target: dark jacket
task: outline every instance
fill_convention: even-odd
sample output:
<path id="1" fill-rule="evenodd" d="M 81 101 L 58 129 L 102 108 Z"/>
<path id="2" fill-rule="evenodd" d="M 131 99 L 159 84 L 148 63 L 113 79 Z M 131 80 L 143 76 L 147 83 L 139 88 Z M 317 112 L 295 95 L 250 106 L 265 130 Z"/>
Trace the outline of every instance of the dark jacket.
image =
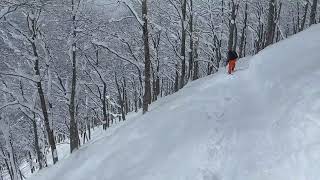
<path id="1" fill-rule="evenodd" d="M 231 50 L 232 51 L 228 51 L 228 63 L 230 60 L 234 60 L 238 58 L 238 55 L 235 51 Z"/>

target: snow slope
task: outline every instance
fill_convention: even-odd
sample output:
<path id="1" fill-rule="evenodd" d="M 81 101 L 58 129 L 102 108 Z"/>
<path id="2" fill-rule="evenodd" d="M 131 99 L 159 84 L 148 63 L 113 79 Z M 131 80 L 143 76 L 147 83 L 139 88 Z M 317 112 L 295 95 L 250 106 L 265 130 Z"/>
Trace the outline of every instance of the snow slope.
<path id="1" fill-rule="evenodd" d="M 224 71 L 191 83 L 178 93 L 160 100 L 153 105 L 150 112 L 143 116 L 138 115 L 129 119 L 127 123 L 110 135 L 100 139 L 91 144 L 82 148 L 67 159 L 48 169 L 42 171 L 30 179 L 33 180 L 183 180 L 318 180 L 320 176 L 320 75 L 320 26 L 314 26 L 308 30 L 270 47 L 250 59 L 250 67 L 247 68 L 248 59 L 242 61 L 239 66 L 241 70 L 236 72 L 233 76 L 226 75 Z"/>

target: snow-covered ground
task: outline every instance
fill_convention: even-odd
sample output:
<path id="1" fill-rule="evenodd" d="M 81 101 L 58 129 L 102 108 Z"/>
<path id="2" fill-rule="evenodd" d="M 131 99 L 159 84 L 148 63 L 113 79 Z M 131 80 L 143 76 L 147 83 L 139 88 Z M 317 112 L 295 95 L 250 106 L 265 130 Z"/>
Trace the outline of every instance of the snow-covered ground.
<path id="1" fill-rule="evenodd" d="M 93 142 L 84 146 L 78 151 L 56 165 L 42 171 L 31 178 L 31 180 L 285 180 L 318 180 L 320 176 L 320 55 L 320 26 L 314 26 L 308 30 L 270 47 L 250 59 L 250 66 L 248 59 L 243 60 L 238 67 L 240 70 L 230 77 L 224 71 L 188 84 L 183 90 L 171 96 L 161 99 L 153 105 L 150 112 L 143 116 L 137 115 L 131 118 L 124 124 L 108 135 L 97 139 Z"/>
<path id="2" fill-rule="evenodd" d="M 82 143 L 83 149 L 84 148 L 90 145 L 103 138 L 105 138 L 112 135 L 113 134 L 127 122 L 120 121 L 122 122 L 116 122 L 116 123 L 112 125 L 112 127 L 108 129 L 108 131 L 103 130 L 102 126 L 94 127 L 96 128 L 91 129 L 91 140 L 90 140 L 83 145 Z M 70 147 L 68 139 L 66 142 L 58 143 L 57 146 L 57 151 L 60 162 L 66 159 L 70 156 Z M 22 174 L 25 178 L 30 178 L 28 177 L 32 176 L 29 162 L 25 161 L 20 165 L 20 169 Z M 47 159 L 48 167 L 54 166 L 53 165 L 51 153 L 47 153 Z M 3 175 L 4 180 L 9 180 L 10 178 L 8 173 L 6 172 L 2 172 L 2 177 Z M 131 119 L 132 119 L 138 115 L 138 114 L 134 113 L 130 113 L 126 116 Z M 82 142 L 82 138 L 81 141 Z"/>

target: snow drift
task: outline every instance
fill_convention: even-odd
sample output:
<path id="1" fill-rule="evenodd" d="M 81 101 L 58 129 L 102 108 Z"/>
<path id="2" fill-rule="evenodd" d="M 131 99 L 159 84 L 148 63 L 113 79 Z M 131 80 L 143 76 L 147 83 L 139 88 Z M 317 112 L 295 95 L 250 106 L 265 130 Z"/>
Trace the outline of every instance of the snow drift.
<path id="1" fill-rule="evenodd" d="M 320 75 L 320 26 L 313 26 L 308 30 L 270 47 L 250 59 L 250 67 L 245 69 L 249 60 L 243 60 L 238 67 L 243 70 L 236 72 L 234 76 L 229 76 L 224 72 L 190 83 L 186 88 L 175 94 L 162 99 L 153 105 L 150 112 L 143 116 L 137 115 L 129 119 L 127 123 L 110 135 L 100 139 L 88 146 L 83 147 L 67 159 L 50 168 L 44 170 L 30 179 L 35 180 L 173 180 L 318 180 L 320 176 Z"/>

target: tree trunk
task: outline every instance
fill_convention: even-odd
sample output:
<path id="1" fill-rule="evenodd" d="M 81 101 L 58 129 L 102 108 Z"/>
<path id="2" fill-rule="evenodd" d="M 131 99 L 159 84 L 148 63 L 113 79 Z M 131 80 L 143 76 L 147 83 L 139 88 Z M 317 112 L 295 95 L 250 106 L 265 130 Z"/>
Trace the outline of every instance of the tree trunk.
<path id="1" fill-rule="evenodd" d="M 78 130 L 75 111 L 75 98 L 76 94 L 77 78 L 77 68 L 76 49 L 76 44 L 75 40 L 77 36 L 76 27 L 76 13 L 73 13 L 72 20 L 73 25 L 73 29 L 72 36 L 73 40 L 71 48 L 72 53 L 71 57 L 72 63 L 72 80 L 71 93 L 69 109 L 70 117 L 70 126 L 69 130 L 70 136 L 70 151 L 71 153 L 75 151 L 75 150 L 79 148 L 79 139 Z M 74 0 L 72 0 L 72 12 L 76 11 L 75 10 L 75 5 L 76 7 Z"/>
<path id="2" fill-rule="evenodd" d="M 159 75 L 160 71 L 160 66 L 159 51 L 160 39 L 161 35 L 159 32 L 156 37 L 157 38 L 153 38 L 153 47 L 155 50 L 155 58 L 154 58 L 156 62 L 155 63 L 156 67 L 154 72 L 153 70 L 153 84 L 152 82 L 153 88 L 153 101 L 155 101 L 157 100 L 159 95 L 160 95 L 160 79 Z"/>
<path id="3" fill-rule="evenodd" d="M 88 125 L 87 129 L 88 127 L 88 136 L 90 141 L 91 139 L 91 122 L 89 122 Z M 92 124 L 93 126 L 93 123 Z"/>
<path id="4" fill-rule="evenodd" d="M 101 97 L 102 104 L 103 118 L 103 129 L 105 130 L 110 127 L 109 122 L 107 116 L 107 111 L 106 100 L 107 102 L 106 97 L 106 84 L 107 83 L 103 82 L 103 94 L 102 92 L 103 97 Z"/>
<path id="5" fill-rule="evenodd" d="M 180 85 L 180 89 L 184 87 L 185 83 L 186 69 L 186 32 L 186 14 L 187 4 L 187 0 L 182 0 L 182 16 L 181 23 L 182 27 L 181 36 L 181 51 L 182 65 L 181 72 Z"/>
<path id="6" fill-rule="evenodd" d="M 232 6 L 231 9 L 231 19 L 229 21 L 229 36 L 228 45 L 228 49 L 232 49 L 234 45 L 234 41 L 235 27 L 236 23 L 235 25 L 236 17 L 236 8 L 237 8 L 235 3 L 234 0 L 232 0 L 231 5 Z"/>
<path id="7" fill-rule="evenodd" d="M 179 75 L 178 68 L 178 64 L 176 64 L 175 67 L 175 75 L 174 88 L 174 92 L 178 92 L 179 90 Z"/>
<path id="8" fill-rule="evenodd" d="M 233 48 L 232 49 L 236 51 L 238 42 L 238 29 L 236 24 L 235 23 L 234 34 L 234 39 Z"/>
<path id="9" fill-rule="evenodd" d="M 27 152 L 26 156 L 30 157 L 29 158 L 28 162 L 29 160 L 29 163 L 31 174 L 33 174 L 35 170 L 35 168 L 33 164 L 33 161 L 31 152 L 29 152 L 31 151 Z"/>
<path id="10" fill-rule="evenodd" d="M 216 63 L 217 70 L 219 69 L 221 60 L 222 60 L 222 56 L 221 52 L 222 42 L 217 36 L 218 35 L 214 35 L 214 44 L 215 48 L 214 49 L 215 53 Z"/>
<path id="11" fill-rule="evenodd" d="M 189 51 L 189 67 L 188 76 L 191 81 L 193 79 L 193 75 L 191 74 L 193 74 L 194 62 L 194 42 L 193 35 L 194 37 L 193 27 L 194 29 L 193 24 L 194 17 L 193 8 L 193 0 L 190 0 L 190 12 L 189 29 L 190 38 Z"/>
<path id="12" fill-rule="evenodd" d="M 156 101 L 157 97 L 155 91 L 156 93 L 156 77 L 154 69 L 152 65 L 151 64 L 151 68 L 152 74 L 151 72 L 152 76 L 152 94 L 151 92 L 152 96 L 152 102 Z"/>
<path id="13" fill-rule="evenodd" d="M 129 105 L 127 91 L 127 85 L 126 80 L 127 79 L 123 78 L 123 91 L 124 105 L 124 111 L 126 115 L 127 115 L 127 114 L 129 111 Z M 125 119 L 126 118 L 122 119 L 125 120 Z"/>
<path id="14" fill-rule="evenodd" d="M 107 122 L 110 128 L 111 125 L 110 124 L 110 109 L 109 102 L 107 99 Z M 113 125 L 113 122 L 112 123 Z"/>
<path id="15" fill-rule="evenodd" d="M 121 109 L 122 115 L 122 120 L 125 121 L 126 119 L 127 110 L 127 106 L 128 102 L 127 103 L 128 99 L 127 101 L 126 89 L 125 91 L 126 87 L 126 83 L 125 78 L 123 78 L 123 82 L 124 82 L 122 85 L 122 104 L 121 108 L 123 109 Z"/>
<path id="16" fill-rule="evenodd" d="M 282 37 L 282 34 L 281 33 L 278 25 L 279 25 L 280 18 L 282 7 L 282 3 L 281 1 L 277 7 L 276 5 L 275 11 L 276 13 L 274 22 L 274 26 L 273 39 L 275 39 L 276 36 L 276 38 L 276 42 L 280 41 L 280 34 Z M 277 38 L 276 35 L 278 36 Z"/>
<path id="17" fill-rule="evenodd" d="M 313 0 L 313 2 L 311 8 L 310 17 L 309 26 L 310 26 L 317 23 L 316 20 L 317 8 L 318 0 Z"/>
<path id="18" fill-rule="evenodd" d="M 193 80 L 197 80 L 199 77 L 199 61 L 195 60 L 198 58 L 198 51 L 199 41 L 196 41 L 195 44 L 194 51 L 195 49 L 194 54 L 194 67 L 193 76 Z"/>
<path id="19" fill-rule="evenodd" d="M 47 107 L 43 90 L 41 81 L 40 80 L 36 83 L 37 85 L 38 95 L 39 95 L 41 107 L 44 119 L 45 128 L 48 136 L 48 139 L 51 150 L 53 161 L 54 165 L 57 161 L 58 163 L 58 156 L 56 148 L 56 144 L 55 142 L 53 130 L 50 127 L 49 119 L 48 114 Z M 36 35 L 35 33 L 32 38 L 33 40 L 31 44 L 33 50 L 33 54 L 36 58 L 34 66 L 34 68 L 36 76 L 40 78 L 39 58 L 39 57 L 35 43 Z"/>
<path id="20" fill-rule="evenodd" d="M 240 58 L 243 57 L 244 51 L 245 39 L 247 26 L 248 12 L 248 5 L 246 2 L 245 7 L 244 23 L 244 24 L 241 34 L 240 43 L 239 52 L 239 56 Z"/>
<path id="21" fill-rule="evenodd" d="M 138 112 L 138 93 L 137 90 L 138 92 L 136 85 L 136 83 L 135 83 L 133 78 L 131 85 L 132 84 L 133 89 L 134 93 L 134 98 L 133 96 L 134 100 L 134 111 L 137 112 Z"/>
<path id="22" fill-rule="evenodd" d="M 269 46 L 269 45 L 273 44 L 274 33 L 275 27 L 274 29 L 275 22 L 274 24 L 275 19 L 275 15 L 276 11 L 275 10 L 276 4 L 276 0 L 271 0 L 269 1 L 269 5 L 268 22 L 266 34 L 266 40 L 265 47 Z"/>
<path id="23" fill-rule="evenodd" d="M 36 121 L 35 116 L 35 112 L 34 114 L 34 119 L 32 119 L 33 130 L 34 134 L 34 144 L 36 152 L 37 158 L 39 165 L 39 166 L 40 171 L 43 167 L 42 162 L 41 152 L 39 144 L 39 139 L 38 134 Z"/>
<path id="24" fill-rule="evenodd" d="M 122 118 L 122 120 L 125 120 L 124 103 L 124 100 L 122 96 L 121 89 L 119 85 L 118 78 L 117 80 L 117 76 L 115 73 L 115 80 L 118 93 L 118 97 L 120 106 L 119 110 L 121 114 Z M 119 121 L 121 120 L 119 117 Z"/>
<path id="25" fill-rule="evenodd" d="M 156 101 L 157 99 L 160 94 L 160 76 L 159 78 L 160 68 L 159 61 L 158 59 L 157 65 L 156 80 L 155 91 Z"/>
<path id="26" fill-rule="evenodd" d="M 143 25 L 143 35 L 144 45 L 145 71 L 145 90 L 143 98 L 143 114 L 145 114 L 148 110 L 149 105 L 151 102 L 151 84 L 150 80 L 151 76 L 151 64 L 150 53 L 149 40 L 148 21 L 148 13 L 147 0 L 143 0 L 142 3 L 142 7 Z"/>
<path id="27" fill-rule="evenodd" d="M 193 78 L 191 79 L 195 80 L 199 79 L 199 62 L 197 61 L 194 62 L 194 67 Z"/>
<path id="28" fill-rule="evenodd" d="M 299 31 L 300 27 L 300 5 L 298 1 L 297 3 L 297 24 L 295 26 L 295 30 Z"/>
<path id="29" fill-rule="evenodd" d="M 309 3 L 309 1 L 307 1 L 307 3 L 305 5 L 304 9 L 304 13 L 301 24 L 299 28 L 299 32 L 303 31 L 305 27 L 306 20 L 308 11 Z"/>

